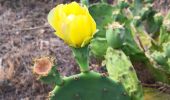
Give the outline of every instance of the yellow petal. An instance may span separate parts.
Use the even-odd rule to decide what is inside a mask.
[[[63,21],[63,20],[66,16],[64,12],[61,10],[63,10],[63,6],[65,5],[61,4],[51,10],[50,13],[49,13],[47,18],[49,23],[54,29],[56,31],[55,34],[61,38],[63,39],[63,34],[61,32],[61,24]]]
[[[69,4],[66,4],[64,7],[64,12],[68,15],[72,14],[77,15],[83,14],[82,15],[86,13],[86,9],[85,8],[80,6],[78,3],[74,2],[73,2]]]
[[[91,26],[88,26],[91,28],[92,32],[92,34],[96,33],[96,23],[90,14],[87,7],[85,6],[84,5],[85,13],[85,14],[83,15],[88,16],[89,21],[91,24]]]
[[[63,33],[63,40],[68,44],[72,46],[73,45],[72,42],[70,38],[71,36],[70,31],[71,23],[73,23],[73,22],[76,18],[76,16],[72,14],[72,15],[67,16],[63,21],[61,24],[61,33]]]
[[[80,15],[78,16],[76,16],[76,17],[72,22],[70,26],[70,36],[72,43],[76,45],[78,47],[80,47],[83,42],[87,37],[91,37],[92,36],[91,33],[92,33],[90,20],[89,20],[88,16]]]
[[[91,22],[90,20],[92,31],[93,36],[96,32],[96,24],[93,18],[89,15]]]
[[[75,47],[81,47],[88,43],[93,36],[93,35],[96,31],[96,24],[95,22],[89,13],[87,7],[85,6],[81,6],[77,3],[76,2],[72,2],[72,3],[64,5],[59,5],[51,10],[48,16],[48,21],[51,26],[56,30],[55,34],[65,41],[68,45]]]

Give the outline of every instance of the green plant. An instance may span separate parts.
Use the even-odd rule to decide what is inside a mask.
[[[62,77],[59,73],[57,69],[56,70],[57,65],[53,63],[53,61],[48,58],[43,58],[37,59],[37,62],[35,62],[34,71],[39,77],[42,82],[49,84],[54,84],[55,88],[50,92],[49,97],[52,100],[132,100],[130,99],[137,100],[143,100],[142,90],[141,86],[137,79],[135,71],[129,73],[130,77],[120,82],[114,77],[121,76],[122,80],[124,76],[126,74],[122,72],[130,66],[120,66],[120,69],[116,69],[112,72],[108,68],[109,76],[104,74],[96,72],[90,71],[89,66],[89,48],[91,52],[97,56],[103,57],[109,53],[106,54],[106,50],[109,49],[109,46],[113,46],[115,48],[120,48],[124,42],[130,43],[134,43],[131,40],[132,36],[129,32],[129,37],[125,37],[125,33],[122,35],[121,33],[126,31],[127,28],[119,27],[113,31],[112,27],[108,31],[108,23],[112,24],[112,21],[118,19],[112,16],[112,12],[114,9],[114,7],[105,3],[104,2],[92,5],[89,5],[89,10],[93,18],[90,16],[86,7],[82,6],[75,2],[65,5],[60,5],[53,9],[48,16],[48,20],[51,26],[56,30],[55,34],[65,41],[72,49],[73,55],[80,68],[81,73],[74,75],[66,77]],[[126,2],[121,2],[120,8],[122,9],[128,6]],[[130,64],[129,59],[126,63],[126,60],[120,60],[121,63]],[[82,0],[81,2],[86,5],[89,3],[88,0]],[[112,41],[110,37],[104,38],[109,35],[118,40]],[[125,16],[118,20],[124,21]],[[103,50],[98,50],[101,46],[103,45]],[[97,23],[97,27],[100,31],[96,31],[96,23]],[[119,72],[115,74],[109,74],[114,72]],[[92,40],[89,46],[88,44],[92,38]],[[115,65],[111,63],[107,66]],[[104,16],[99,16],[100,14],[104,14]],[[79,28],[76,30],[77,24]],[[92,35],[97,32],[94,37]],[[130,81],[135,81],[131,84]],[[116,56],[111,54],[112,57]],[[96,22],[94,22],[93,17]],[[123,39],[121,41],[118,39]],[[88,28],[85,30],[84,28]],[[122,57],[126,57],[125,55]],[[89,24],[86,26],[84,25]],[[116,46],[114,45],[119,44]],[[104,10],[107,9],[107,11]],[[117,63],[114,64],[117,65]]]
[[[106,67],[108,71],[110,78],[116,81],[117,82],[122,83],[126,90],[126,91],[131,98],[131,100],[143,100],[143,92],[142,87],[139,80],[138,79],[135,71],[132,64],[131,63],[129,59],[121,50],[117,50],[109,47],[107,50],[106,55]]]
[[[79,74],[64,78],[64,82],[63,84],[59,86],[57,85],[51,93],[50,91],[50,99],[53,100],[90,100],[130,100],[130,98],[126,92],[124,88],[121,84],[117,83],[111,79],[98,73],[94,72],[86,72],[88,73],[83,73]]]

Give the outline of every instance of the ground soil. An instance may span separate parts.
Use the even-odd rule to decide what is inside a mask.
[[[62,75],[65,76],[71,75],[79,72],[77,65],[74,60],[69,47],[63,43],[63,41],[58,38],[53,34],[54,30],[51,28],[47,22],[47,15],[51,8],[60,3],[71,2],[68,0],[0,0],[0,100],[44,100],[48,98],[48,92],[54,87],[50,85],[45,85],[38,81],[34,74],[33,76],[32,70],[33,62],[35,58],[45,56],[51,56],[56,58],[55,62],[57,63],[59,68]],[[164,1],[169,1],[167,0],[155,0],[155,8],[159,10],[163,13],[166,14],[169,8],[168,4],[170,4],[169,2],[161,2]],[[97,1],[94,0],[93,2]]]

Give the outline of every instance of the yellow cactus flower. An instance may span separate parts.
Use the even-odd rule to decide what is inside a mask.
[[[94,20],[89,13],[89,12],[86,6],[81,6],[77,3],[75,2],[71,2],[73,3],[62,5],[64,4],[61,4],[57,6],[51,10],[48,16],[48,20],[49,24],[54,28],[55,32],[56,30],[55,34],[62,39],[70,46],[78,48],[85,46],[90,40],[93,36],[96,31],[96,24]]]

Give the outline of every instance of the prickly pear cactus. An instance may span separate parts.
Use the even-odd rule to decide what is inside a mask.
[[[112,14],[114,7],[106,3],[95,3],[97,4],[93,4],[89,6],[89,11],[92,16],[94,19],[97,25],[97,28],[98,30],[95,35],[90,44],[90,48],[92,56],[93,56],[99,59],[103,59],[106,52],[107,48],[108,47],[107,42],[105,38],[106,34],[106,28],[110,22],[111,24],[113,20],[113,16]]]
[[[153,60],[151,61],[155,62],[157,69],[161,70],[168,74],[170,74],[170,62],[169,55],[170,43],[169,42],[167,43],[163,43],[163,46],[162,51],[158,51],[156,50],[151,54],[149,58],[151,59],[149,60]]]
[[[125,9],[129,7],[131,10],[131,8],[135,9],[135,7],[139,8],[138,4],[139,6],[143,5],[144,4],[140,4],[141,0],[133,1],[134,2],[131,6],[126,0],[118,0],[118,4],[116,6],[112,6],[106,3],[101,3],[93,4],[89,6],[89,11],[92,16],[96,22],[98,31],[95,35],[93,39],[100,37],[101,38],[106,38],[108,41],[109,46],[111,44],[113,47],[118,48],[122,47],[122,50],[129,56],[134,56],[130,58],[134,59],[132,58],[136,55],[135,60],[140,60],[144,58],[144,53],[140,49],[136,43],[133,36],[134,33],[131,32],[130,27],[130,23],[133,18],[133,14],[131,15],[132,12],[130,10],[128,16],[126,11],[125,13]],[[94,41],[92,42],[91,43],[91,51],[95,53],[92,55],[97,56],[101,54],[97,54],[98,52],[95,47],[96,44],[103,45],[103,43]],[[115,30],[110,29],[108,26],[113,24],[115,21],[124,27],[120,28],[118,28]],[[102,51],[104,51],[108,48],[107,47],[103,47]],[[104,53],[102,52],[101,55],[105,54],[105,51]],[[109,35],[112,34],[114,35]],[[140,8],[139,10],[141,10]],[[138,13],[137,15],[139,15]],[[122,46],[123,44],[123,48]],[[123,37],[125,38],[122,38]],[[110,41],[111,40],[113,41]]]
[[[111,79],[107,77],[101,75],[101,74],[93,72],[89,72],[87,73],[83,73],[79,74],[64,78],[64,82],[62,85],[58,86],[56,86],[52,92],[50,94],[50,99],[53,100],[130,100],[130,98],[121,84],[117,83]]]
[[[112,14],[114,7],[108,4],[104,3],[96,3],[98,4],[93,4],[90,6],[89,7],[89,11],[92,16],[94,19],[97,25],[97,29],[99,30],[95,35],[95,36],[104,37],[105,37],[105,33],[106,31],[105,27],[110,23],[112,23],[113,19],[112,16],[113,18]]]
[[[169,28],[170,23],[169,18],[170,18],[169,16],[170,14],[168,14],[165,18],[161,18],[163,17],[158,13],[154,15],[155,22],[156,22],[162,25],[160,28],[160,33],[158,39],[157,38],[153,41],[152,39],[152,45],[146,53],[146,57],[147,57],[149,62],[147,62],[147,65],[150,71],[154,77],[156,81],[158,81],[168,84],[170,84],[170,78],[169,80],[170,72],[170,67],[169,50],[169,39],[170,41],[168,26]],[[154,25],[156,25],[155,23]]]
[[[156,80],[156,81],[160,81],[167,84],[170,84],[170,78],[169,80],[170,72],[170,61],[169,57],[170,57],[169,53],[170,43],[169,44],[170,39],[169,35],[170,31],[169,32],[170,27],[169,29],[170,23],[170,13],[168,13],[163,19],[162,16],[158,14],[156,15],[154,17],[156,22],[161,23],[162,23],[160,29],[160,33],[158,39],[156,38],[152,44],[152,46],[153,47],[149,48],[149,51],[145,53],[148,55],[146,55],[151,63],[151,64],[148,65],[154,67],[150,69],[153,69],[151,70],[150,70],[154,76]]]
[[[96,72],[93,72],[88,70],[84,72],[82,69],[81,72],[82,73],[62,78],[59,73],[56,69],[57,66],[54,66],[52,60],[51,62],[49,58],[40,58],[42,59],[38,59],[34,66],[34,73],[38,75],[40,80],[45,83],[48,84],[54,84],[56,85],[54,89],[49,95],[50,100],[130,100],[130,97],[126,91],[123,85],[113,80],[104,74],[100,74]]]
[[[146,56],[147,56],[149,62],[147,62],[147,65],[149,69],[156,81],[158,81],[168,84],[170,84],[170,78],[169,80],[170,72],[170,60],[168,56],[169,56],[168,52],[170,43],[169,45],[169,43],[164,43],[161,45],[157,47],[159,47],[158,51],[157,49],[151,49],[150,51],[146,52]]]
[[[62,78],[59,73],[55,67],[49,67],[54,65],[52,63],[48,65],[48,71],[46,71],[46,66],[43,62],[40,66],[36,71],[40,75],[39,79],[45,83],[51,83],[56,85],[54,89],[49,96],[51,100],[143,100],[143,93],[142,88],[131,63],[126,55],[130,56],[132,59],[135,58],[141,59],[144,55],[144,54],[140,49],[136,43],[134,39],[134,34],[131,30],[131,22],[133,19],[133,15],[139,15],[140,10],[143,5],[143,0],[133,0],[133,4],[131,5],[125,0],[118,0],[118,5],[113,7],[113,6],[106,3],[106,2],[89,5],[89,0],[81,0],[81,3],[87,5],[90,13],[94,19],[97,25],[98,30],[94,36],[90,44],[90,48],[92,53],[96,56],[100,56],[103,57],[106,53],[106,64],[109,75],[109,77],[95,72],[90,71],[89,64],[89,46],[81,47],[83,48],[78,48],[72,47],[73,54],[80,68],[81,73],[71,76]],[[108,26],[113,24],[113,21],[116,21],[122,25],[122,26],[115,29],[113,27],[109,28]],[[125,16],[128,14],[124,11],[129,7],[134,11],[129,11],[128,16]],[[144,18],[150,16],[144,13],[145,14]],[[108,47],[109,46],[113,47],[114,49]],[[129,14],[133,12],[135,14]],[[119,50],[113,50],[115,49],[120,49]],[[149,0],[145,0],[146,2]],[[45,73],[47,74],[40,74]]]
[[[116,23],[114,23],[110,26],[106,32],[106,37],[108,45],[114,48],[119,48],[123,45],[125,33],[125,28],[124,30],[123,26],[118,23],[114,22]]]
[[[126,55],[120,50],[116,50],[109,47],[107,50],[106,57],[105,56],[106,60],[106,67],[108,71],[110,78],[124,85],[125,88],[128,94],[131,98],[131,100],[143,100],[143,94],[142,87],[139,80],[138,79],[134,69],[130,61]]]

